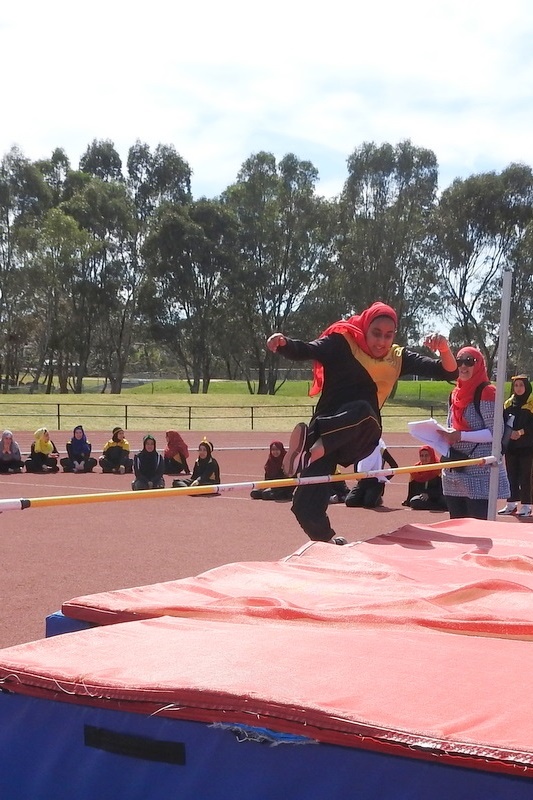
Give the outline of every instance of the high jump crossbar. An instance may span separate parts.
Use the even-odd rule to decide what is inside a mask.
[[[384,476],[389,477],[399,474],[433,471],[469,466],[491,466],[499,463],[495,456],[424,465],[416,465],[386,469],[328,475],[242,482],[221,484],[139,491],[107,492],[61,496],[9,499],[0,500],[0,512],[33,508],[90,503],[121,501],[135,501],[185,495],[212,495],[239,489],[259,489],[293,487],[324,483]]]

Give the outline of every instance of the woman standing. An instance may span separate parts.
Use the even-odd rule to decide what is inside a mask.
[[[456,357],[459,373],[456,388],[452,391],[448,416],[448,425],[449,431],[440,433],[441,437],[460,454],[467,458],[479,458],[491,455],[495,407],[495,388],[489,381],[485,362],[482,353],[474,347],[463,347]],[[451,518],[467,518],[487,519],[490,475],[490,469],[481,465],[466,466],[458,468],[444,469],[442,475],[443,491]],[[499,465],[499,474],[498,497],[509,497],[509,486],[504,466]],[[476,401],[476,389],[479,395],[479,405]],[[480,395],[478,387],[482,387]]]
[[[531,516],[532,510],[532,476],[533,454],[533,409],[532,386],[526,375],[519,375],[511,379],[511,397],[504,403],[504,427],[505,461],[510,487],[510,493],[505,507],[498,511],[499,515],[517,514],[519,516]],[[517,511],[518,500],[522,503],[521,509]]]

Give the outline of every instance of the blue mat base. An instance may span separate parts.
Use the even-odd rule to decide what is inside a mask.
[[[94,624],[66,617],[62,612],[58,611],[52,614],[47,616],[45,622],[45,636],[48,638],[62,634],[86,629],[96,627]]]
[[[530,800],[533,795],[533,780],[343,747],[305,742],[272,744],[262,730],[255,741],[248,728],[244,735],[229,720],[224,727],[59,702],[4,692],[0,694],[0,797],[9,800],[169,800],[173,798],[196,800],[271,800],[280,796],[296,800],[322,800],[326,798],[368,800],[474,800]]]

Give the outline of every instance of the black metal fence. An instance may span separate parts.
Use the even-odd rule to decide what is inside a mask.
[[[315,406],[310,404],[219,406],[113,404],[105,405],[86,403],[42,403],[38,402],[9,404],[9,415],[4,419],[0,402],[0,418],[5,426],[21,429],[43,426],[58,430],[68,430],[81,423],[88,429],[105,429],[120,425],[126,429],[144,429],[148,426],[157,429],[171,427],[183,430],[196,430],[203,427],[213,430],[218,428],[233,429],[265,430],[284,427],[291,422],[309,418],[314,412]],[[419,408],[397,410],[389,404],[382,412],[384,421],[397,417],[419,419],[422,413]],[[447,414],[431,405],[424,413],[435,418],[445,419]]]

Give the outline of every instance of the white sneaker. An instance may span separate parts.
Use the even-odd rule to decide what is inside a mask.
[[[125,474],[125,467],[126,466],[122,465],[118,468],[118,474],[122,474],[121,475]]]
[[[329,543],[336,545],[342,546],[348,544],[347,539],[344,537],[340,536],[336,536],[329,540]]]
[[[517,503],[511,502],[512,503],[507,503],[505,507],[501,509],[496,513],[499,515],[507,515],[516,514],[517,512]]]
[[[531,516],[532,512],[532,508],[531,505],[527,504],[523,504],[520,510],[516,515],[522,517],[527,516]]]

